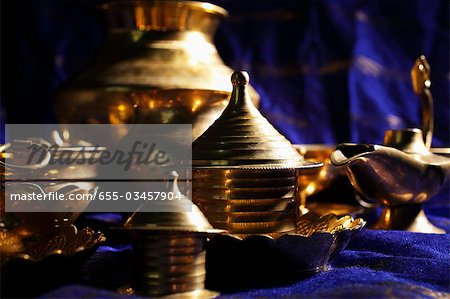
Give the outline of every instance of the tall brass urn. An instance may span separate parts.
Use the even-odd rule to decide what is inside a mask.
[[[220,22],[228,13],[218,6],[203,2],[183,1],[120,1],[105,5],[105,12],[111,29],[102,51],[95,64],[70,82],[68,86],[59,93],[56,106],[57,119],[62,123],[178,123],[193,124],[193,138],[197,137],[212,124],[224,109],[231,91],[229,80],[232,70],[224,64],[213,43],[213,36]],[[259,96],[252,90],[252,97],[258,103]]]

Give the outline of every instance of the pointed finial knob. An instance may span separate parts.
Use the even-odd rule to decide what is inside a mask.
[[[170,173],[171,181],[169,185],[168,190],[169,192],[173,192],[175,194],[180,194],[180,189],[179,191],[178,183],[177,181],[179,176],[177,172],[175,171],[173,171]]]
[[[249,81],[249,76],[247,72],[245,71],[236,71],[232,74],[231,79],[233,86],[243,86],[248,85]]]

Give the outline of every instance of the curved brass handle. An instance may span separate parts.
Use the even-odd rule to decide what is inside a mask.
[[[380,204],[374,201],[370,201],[365,195],[355,190],[354,193],[354,197],[358,204],[364,208],[369,209],[374,208],[379,206]]]
[[[420,55],[416,60],[412,69],[411,70],[411,76],[413,88],[414,92],[419,96],[421,102],[422,118],[422,130],[425,146],[430,149],[432,141],[434,121],[433,100],[432,95],[429,89],[431,85],[430,76],[431,69],[424,55]]]
[[[0,161],[0,166],[1,166],[7,169],[18,171],[30,171],[40,169],[46,167],[49,163],[51,158],[51,154],[48,148],[49,147],[47,147],[41,144],[35,143],[34,144],[42,148],[45,152],[45,156],[43,160],[38,163],[29,165],[16,165],[4,162],[5,161]],[[12,146],[12,143],[8,143],[4,144],[0,144],[0,153],[2,153],[6,152],[6,150]],[[32,141],[26,140],[17,140],[13,142],[26,146],[33,144],[32,143]]]

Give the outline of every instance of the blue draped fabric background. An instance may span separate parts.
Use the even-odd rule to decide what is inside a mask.
[[[419,102],[412,90],[409,72],[415,59],[423,52],[432,66],[433,91],[436,99],[436,134],[433,145],[449,145],[449,31],[448,2],[432,1],[332,1],[280,1],[257,5],[253,2],[229,1],[220,1],[230,12],[230,17],[218,33],[217,45],[225,60],[235,68],[242,68],[250,71],[253,83],[262,97],[262,110],[277,127],[295,143],[334,143],[348,141],[370,143],[381,143],[385,130],[420,126]]]
[[[221,55],[226,63],[236,69],[245,69],[249,71],[252,83],[261,95],[261,109],[271,122],[294,143],[334,143],[348,142],[381,143],[385,129],[393,128],[416,127],[420,125],[419,101],[412,91],[409,72],[416,58],[422,53],[426,55],[432,68],[432,90],[435,100],[436,116],[434,146],[450,146],[449,115],[449,2],[434,0],[390,1],[325,0],[297,1],[288,0],[272,1],[242,1],[218,0],[213,2],[226,8],[230,14],[219,29],[215,41]],[[98,1],[43,1],[39,2],[5,1],[2,6],[2,117],[2,123],[44,123],[53,121],[53,93],[65,82],[91,64],[100,50],[103,38]]]
[[[261,109],[273,124],[294,143],[381,142],[385,129],[392,128],[415,127],[420,125],[419,101],[412,91],[409,72],[417,55],[425,54],[431,66],[432,90],[435,101],[436,120],[433,146],[450,146],[449,117],[449,2],[433,0],[389,1],[324,0],[298,1],[243,1],[222,0],[213,2],[226,8],[231,13],[219,29],[215,41],[221,55],[226,63],[236,69],[247,69],[253,85],[261,95]],[[26,1],[3,1],[1,21],[2,87],[0,109],[1,123],[45,123],[54,121],[52,109],[54,92],[72,77],[92,63],[100,50],[103,38],[97,1]],[[435,235],[363,230],[334,262],[330,270],[289,286],[232,294],[231,297],[301,296],[330,298],[361,297],[443,298],[450,297],[449,274],[449,235]],[[118,285],[129,277],[130,246],[103,245],[85,267],[86,281],[102,278]],[[127,298],[110,291],[90,288],[85,285],[71,285],[47,294],[42,298]],[[426,211],[434,223],[450,232],[448,193],[447,189],[430,201]]]

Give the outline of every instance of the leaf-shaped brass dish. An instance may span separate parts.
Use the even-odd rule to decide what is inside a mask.
[[[334,214],[328,214],[321,216],[314,213],[308,213],[303,215],[298,219],[297,224],[297,234],[305,237],[309,237],[316,233],[328,233],[333,234],[348,230],[357,230],[361,228],[365,225],[365,221],[361,218],[354,219],[348,215],[338,218],[338,216]]]

